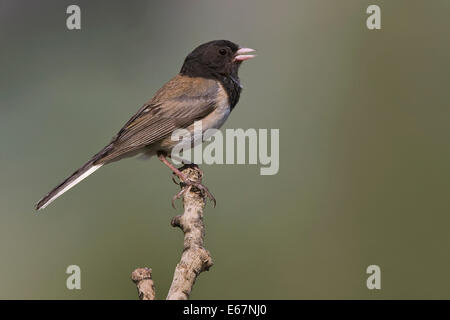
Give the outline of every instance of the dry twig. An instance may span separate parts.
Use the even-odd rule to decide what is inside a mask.
[[[191,292],[196,279],[201,272],[206,271],[213,265],[212,259],[209,253],[204,247],[204,241],[205,229],[203,219],[203,211],[206,200],[206,193],[193,186],[187,186],[181,183],[181,187],[184,188],[183,196],[184,214],[172,218],[171,225],[174,227],[179,227],[184,233],[184,243],[183,252],[180,261],[177,265],[174,274],[173,280],[167,296],[167,300],[187,300]],[[151,269],[143,268],[139,268],[134,271],[132,275],[133,280],[137,286],[140,300],[150,300],[154,299],[155,295],[153,280],[151,278]],[[187,178],[192,182],[201,183],[202,179],[202,171],[196,166],[192,165],[188,165],[180,169]]]

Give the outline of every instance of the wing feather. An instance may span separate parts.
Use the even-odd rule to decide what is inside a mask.
[[[181,128],[186,128],[196,121],[201,119],[213,112],[217,105],[216,98],[218,94],[219,86],[214,80],[199,78],[192,78],[178,75],[170,81],[157,92],[154,98],[140,108],[136,114],[129,120],[113,139],[108,150],[96,163],[103,163],[111,161],[128,153],[134,152],[142,148],[150,145],[169,136],[175,130]]]

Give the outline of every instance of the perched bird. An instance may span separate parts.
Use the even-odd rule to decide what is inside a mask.
[[[51,191],[36,204],[35,209],[39,210],[47,207],[50,203],[104,165],[121,159],[139,154],[150,156],[155,155],[177,175],[181,181],[187,185],[193,185],[206,191],[209,196],[213,198],[206,188],[200,184],[196,184],[190,181],[172,164],[167,159],[172,149],[178,142],[171,139],[172,132],[181,128],[193,131],[194,122],[201,120],[203,132],[213,128],[217,129],[221,127],[238,102],[242,88],[238,75],[238,69],[242,62],[255,57],[252,53],[253,49],[240,47],[231,41],[223,40],[215,40],[200,45],[187,56],[179,73],[156,92],[155,96],[141,107],[120,130],[113,138],[111,142],[96,154],[84,165]]]

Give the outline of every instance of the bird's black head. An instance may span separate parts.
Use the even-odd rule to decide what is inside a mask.
[[[254,50],[247,48],[241,48],[233,42],[226,40],[215,40],[202,44],[192,51],[186,58],[180,73],[189,76],[200,76],[219,79],[227,76],[237,77],[238,68],[242,61],[252,58],[254,55],[245,55],[242,53],[248,53],[254,51]]]
[[[224,86],[228,93],[232,108],[237,103],[240,94],[241,88],[238,76],[238,71],[240,64],[244,61],[256,56],[246,54],[255,51],[249,48],[242,48],[230,41],[226,40],[215,40],[203,44],[194,49],[186,58],[180,72],[180,74],[192,77],[202,77],[219,80]]]

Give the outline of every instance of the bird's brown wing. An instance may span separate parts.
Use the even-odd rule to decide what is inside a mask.
[[[216,99],[218,95],[219,86],[216,81],[202,78],[194,78],[178,75],[168,82],[156,93],[155,97],[143,106],[124,126],[113,139],[110,145],[105,148],[105,152],[96,163],[103,163],[111,161],[128,153],[131,153],[171,135],[174,130],[187,127],[211,113],[215,109],[217,104]]]

